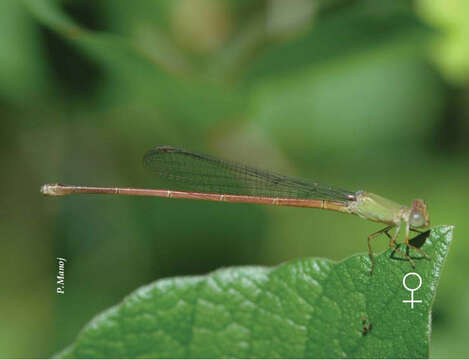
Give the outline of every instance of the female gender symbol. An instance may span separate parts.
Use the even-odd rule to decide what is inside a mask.
[[[422,280],[421,276],[417,273],[413,272],[410,272],[405,275],[403,279],[403,285],[406,290],[411,292],[411,299],[409,300],[402,300],[403,303],[411,303],[411,307],[413,310],[414,306],[414,303],[420,303],[423,301],[421,300],[414,300],[414,291],[416,291],[420,288],[422,284]],[[406,280],[409,275],[415,275],[419,279],[419,283],[417,287],[412,289],[410,288],[406,285]]]

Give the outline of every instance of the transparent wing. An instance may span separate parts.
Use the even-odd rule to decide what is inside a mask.
[[[220,194],[243,195],[284,198],[330,200],[341,201],[350,201],[355,199],[355,193],[337,188],[320,184],[297,178],[288,177],[244,165],[234,162],[220,159],[207,155],[200,154],[169,146],[157,146],[147,152],[144,156],[144,166],[156,174],[165,185],[171,190],[214,193]]]

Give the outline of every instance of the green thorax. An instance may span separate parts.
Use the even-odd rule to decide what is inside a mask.
[[[369,220],[382,223],[398,225],[404,215],[408,210],[407,208],[393,201],[372,193],[371,193],[361,191],[356,193],[357,200],[351,203],[349,207],[350,212]]]

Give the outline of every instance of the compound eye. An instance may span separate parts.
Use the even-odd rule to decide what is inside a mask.
[[[410,220],[411,226],[416,227],[420,227],[424,226],[425,222],[425,219],[423,215],[419,213],[412,213],[411,216]]]

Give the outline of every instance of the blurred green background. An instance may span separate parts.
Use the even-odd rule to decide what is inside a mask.
[[[456,224],[455,238],[440,284],[433,310],[431,352],[434,357],[468,357],[467,325],[469,321],[469,245],[464,234],[468,233],[469,116],[469,2],[462,0],[382,1],[373,0],[291,1],[181,0],[173,1],[119,0],[85,1],[1,0],[0,5],[0,44],[1,188],[0,357],[49,357],[71,343],[88,320],[138,287],[163,277],[205,273],[220,267],[251,264],[272,266],[294,258],[318,256],[339,260],[366,249],[366,236],[380,226],[352,217],[312,210],[178,200],[87,196],[51,199],[42,197],[38,190],[43,183],[54,182],[88,185],[152,187],[155,179],[142,168],[142,154],[156,144],[169,144],[355,190],[366,189],[408,205],[414,197],[427,199],[433,224]],[[57,256],[66,258],[64,296],[56,295]],[[386,248],[386,241],[376,241],[376,250]]]

